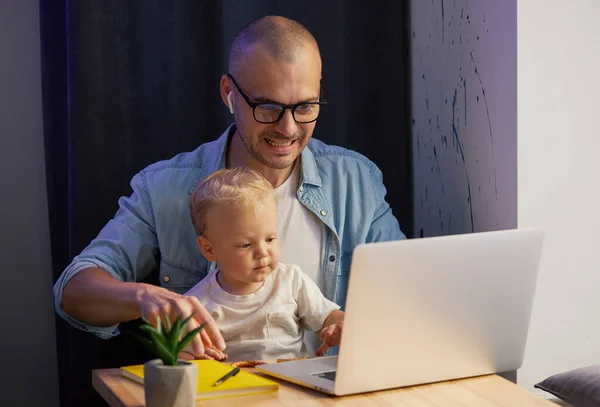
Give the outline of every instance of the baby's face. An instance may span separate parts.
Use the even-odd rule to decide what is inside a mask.
[[[227,205],[211,208],[209,212],[209,238],[220,269],[220,279],[224,284],[227,291],[232,289],[238,293],[260,288],[265,279],[277,267],[280,257],[280,248],[278,238],[278,224],[276,200],[271,196],[266,196],[262,201],[256,203],[256,210],[252,209],[238,208]]]

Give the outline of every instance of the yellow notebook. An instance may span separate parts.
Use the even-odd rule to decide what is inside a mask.
[[[227,397],[255,394],[277,391],[279,387],[278,383],[257,375],[242,370],[237,374],[218,386],[213,386],[215,382],[233,369],[230,365],[213,360],[195,360],[189,361],[198,365],[198,379],[196,400],[210,399],[214,398]],[[135,365],[131,366],[121,367],[121,375],[143,385],[144,365]]]

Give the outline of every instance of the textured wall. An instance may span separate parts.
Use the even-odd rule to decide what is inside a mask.
[[[412,84],[415,236],[431,236],[512,228],[516,227],[517,153],[516,0],[497,1],[493,0],[421,0],[412,2]]]

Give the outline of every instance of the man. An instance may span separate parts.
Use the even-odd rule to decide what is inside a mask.
[[[327,298],[344,307],[352,250],[359,243],[405,238],[387,203],[381,173],[372,162],[356,152],[327,145],[311,137],[324,100],[321,87],[321,59],[316,40],[301,24],[284,18],[269,16],[251,23],[236,36],[230,51],[228,74],[222,76],[220,87],[222,100],[234,116],[235,122],[218,140],[202,145],[192,152],[180,154],[170,160],[153,164],[132,178],[132,195],[119,201],[120,206],[115,216],[91,243],[65,270],[54,286],[56,311],[73,325],[105,338],[117,335],[117,324],[143,317],[154,323],[159,315],[196,315],[188,329],[193,329],[206,321],[208,327],[192,344],[192,351],[198,357],[225,349],[223,340],[213,319],[196,298],[181,295],[205,276],[214,266],[199,254],[188,208],[189,193],[197,182],[220,168],[246,166],[258,171],[276,188],[280,198],[278,210],[281,223],[280,236],[283,262],[298,264],[315,280]],[[155,270],[159,271],[161,287],[140,283]]]

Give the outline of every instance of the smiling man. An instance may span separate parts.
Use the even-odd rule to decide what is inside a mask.
[[[232,45],[229,58],[229,72],[222,76],[220,87],[222,100],[234,116],[234,123],[217,140],[201,145],[194,152],[180,154],[170,160],[153,164],[140,172],[131,180],[132,196],[119,200],[119,210],[99,234],[65,270],[54,286],[56,312],[75,326],[106,339],[118,334],[118,324],[142,317],[155,322],[158,315],[196,315],[190,330],[206,322],[208,327],[192,345],[194,354],[213,356],[225,347],[214,319],[196,298],[181,295],[203,278],[214,266],[198,253],[195,233],[188,210],[189,194],[196,184],[216,170],[226,167],[246,166],[258,171],[277,189],[280,226],[281,262],[300,265],[329,299],[344,307],[352,252],[356,244],[405,238],[387,202],[381,173],[374,163],[358,153],[311,139],[319,114],[326,104],[321,85],[321,57],[315,38],[300,23],[281,17],[269,16],[253,22],[240,31]],[[139,282],[159,270],[160,287]]]

